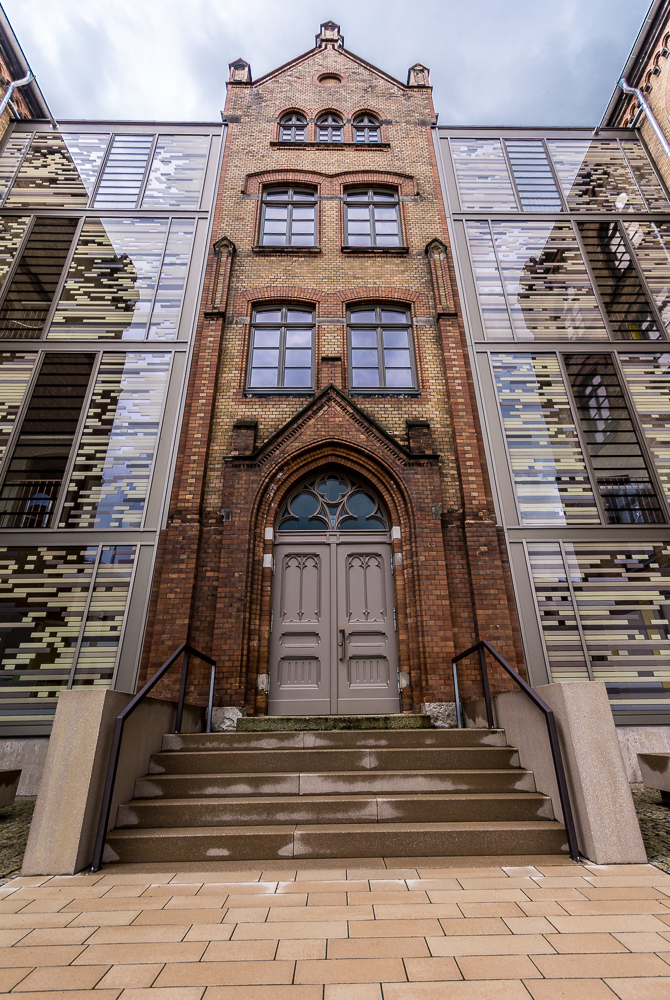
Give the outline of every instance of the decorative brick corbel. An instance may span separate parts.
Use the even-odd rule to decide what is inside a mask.
[[[445,243],[436,237],[428,243],[425,249],[429,262],[434,294],[438,312],[438,316],[452,316],[456,315],[455,301],[449,268],[449,250]]]
[[[235,244],[228,237],[224,236],[213,245],[213,251],[216,261],[214,278],[212,286],[212,292],[209,304],[205,314],[206,318],[216,318],[225,314],[233,260],[236,250]]]

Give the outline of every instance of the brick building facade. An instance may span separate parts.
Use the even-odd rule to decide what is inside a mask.
[[[145,642],[141,677],[151,673],[186,639],[218,661],[215,704],[244,706],[248,713],[265,713],[279,672],[272,646],[273,588],[279,586],[274,550],[287,517],[292,526],[291,496],[309,481],[319,504],[328,477],[377,499],[392,550],[394,630],[386,639],[397,646],[401,711],[421,711],[421,704],[453,701],[450,658],[480,637],[490,639],[513,664],[523,665],[504,541],[495,520],[431,131],[435,118],[427,68],[416,64],[404,84],[346,50],[337,24],[325,22],[312,49],[254,82],[244,60],[231,63],[224,117],[228,129],[169,517],[162,535]],[[190,697],[205,700],[209,676],[194,667]],[[321,652],[335,661],[337,621],[332,620]],[[464,695],[478,692],[475,666],[463,673]],[[300,355],[304,369],[290,368],[289,360]],[[301,318],[304,330],[291,328],[291,316]],[[288,346],[303,337],[302,353]]]

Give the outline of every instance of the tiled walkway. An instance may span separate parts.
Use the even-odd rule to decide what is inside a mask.
[[[17,878],[0,888],[0,996],[19,995],[26,1000],[118,1000],[447,1000],[668,1000],[670,996],[670,876],[649,865],[609,866],[577,865],[554,858],[492,859],[416,859],[304,862],[299,867],[255,864],[217,865],[207,871],[113,865],[95,875],[46,878]]]

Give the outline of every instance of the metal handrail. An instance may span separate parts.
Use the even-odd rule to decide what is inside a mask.
[[[183,655],[181,678],[174,733],[181,733],[189,659],[192,655],[211,665],[210,688],[206,732],[211,732],[211,722],[216,661],[186,643],[182,643],[137,694],[132,699],[116,718],[95,843],[91,871],[96,872],[100,870],[110,814],[115,781],[124,726],[127,719],[179,657]]]
[[[459,696],[457,662],[478,651],[479,655],[488,727],[495,728],[485,653],[488,651],[545,716],[555,773],[571,858],[575,861],[580,861],[576,830],[553,710],[507,662],[487,640],[481,640],[452,659],[452,667],[458,728],[463,728],[461,708]]]

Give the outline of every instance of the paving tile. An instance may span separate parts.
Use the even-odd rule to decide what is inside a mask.
[[[37,928],[33,930],[17,943],[17,947],[29,946],[60,945],[67,944],[71,945],[84,944],[97,929],[95,926],[81,927],[51,928]]]
[[[628,864],[624,865],[620,864],[604,864],[600,865],[586,861],[584,865],[585,872],[590,876],[624,875],[629,876],[652,874],[659,870],[649,863]]]
[[[372,906],[359,905],[355,906],[332,906],[310,907],[309,918],[316,921],[349,920],[373,920],[375,915]],[[271,909],[268,918],[268,922],[277,921],[304,921],[307,916],[303,908],[288,908],[290,909],[275,910]]]
[[[610,888],[600,888],[597,882],[595,885],[589,885],[580,889],[581,894],[590,900],[625,900],[668,899],[660,888],[650,887]]]
[[[670,978],[651,979],[640,981],[627,979],[607,978],[606,983],[620,1000],[666,1000],[670,994]]]
[[[155,909],[160,910],[164,905],[164,900],[153,898],[143,898],[140,905],[138,898],[126,896],[112,897],[107,896],[100,898],[77,898],[63,906],[63,912],[74,911],[82,912],[117,911],[137,909],[139,904],[143,910]]]
[[[549,916],[549,920],[561,934],[572,933],[576,934],[600,932],[611,933],[634,932],[661,932],[666,930],[666,926],[653,915],[645,915],[641,916],[608,914],[603,916]]]
[[[18,929],[6,929],[0,930],[0,947],[11,947],[31,932],[26,928],[20,928]],[[69,942],[57,942],[60,943],[80,943],[71,941]]]
[[[0,991],[4,992],[8,992],[25,978],[32,971],[32,967],[19,967],[10,969],[0,969]]]
[[[446,935],[486,935],[511,934],[510,930],[501,918],[496,917],[480,918],[462,918],[457,919],[441,918],[440,922]]]
[[[225,902],[226,907],[242,908],[261,907],[289,907],[304,908],[307,904],[307,893],[283,894],[256,893],[242,894],[235,893],[228,896]],[[342,893],[342,905],[346,905],[346,894]]]
[[[564,916],[568,914],[566,910],[558,901],[544,901],[540,902],[534,901],[520,902],[518,905],[522,912],[529,916],[545,916],[550,917],[553,915],[559,915]]]
[[[51,966],[68,966],[85,949],[81,946],[63,946],[48,946],[0,948],[0,968]]]
[[[529,995],[522,983],[517,980],[507,980],[483,981],[473,981],[422,983],[414,982],[403,984],[382,984],[384,1000],[529,1000]]]
[[[192,897],[188,896],[173,895],[167,902],[159,900],[146,900],[147,904],[155,901],[157,909],[159,904],[167,910],[178,909],[214,909],[221,908],[228,898],[229,894],[224,891],[220,893],[214,893],[207,895],[200,895]],[[145,898],[143,896],[143,906]],[[244,897],[245,899],[254,897]]]
[[[55,927],[64,927],[69,924],[73,919],[73,914],[50,913],[48,914],[10,914],[0,915],[0,928],[12,930],[18,928]],[[670,911],[666,911],[669,917],[670,917]]]
[[[110,911],[102,912],[95,914],[93,919],[89,913],[73,914],[68,913],[66,916],[73,916],[68,926],[90,926],[92,921],[99,926],[116,926],[129,925],[134,919],[139,918],[142,912],[141,910]]]
[[[459,908],[465,917],[512,917],[516,916],[521,917],[525,915],[520,903],[501,901],[503,902],[479,903],[458,903]]]
[[[609,933],[565,933],[553,934],[550,939],[553,948],[561,954],[615,953],[625,952],[626,948]],[[642,950],[653,951],[658,949],[639,949]]]
[[[333,939],[328,942],[327,959],[384,958],[400,958],[431,957],[425,939],[418,937],[405,937],[403,938],[377,938]]]
[[[514,878],[506,877],[491,878],[473,877],[462,877],[457,880],[464,890],[470,890],[487,889],[491,890],[500,889],[524,889],[527,887],[533,887],[537,884],[529,877]]]
[[[26,886],[39,886],[49,881],[50,876],[17,876],[7,883],[6,887],[14,889]]]
[[[198,986],[228,986],[290,984],[293,980],[295,962],[289,961],[248,961],[242,962],[173,963],[165,965],[154,984],[155,987]],[[276,999],[276,992],[271,995]]]
[[[11,898],[19,898],[27,900],[56,899],[68,900],[76,898],[99,898],[107,892],[109,887],[101,886],[89,886],[83,885],[76,890],[72,887],[63,887],[48,885],[34,888],[27,887],[19,889]]]
[[[343,938],[347,937],[347,922],[343,920],[327,922],[316,921],[288,923],[238,924],[232,936],[232,940],[291,939],[312,939]],[[354,925],[358,927],[379,926],[376,922],[359,921]],[[392,936],[403,936],[403,932],[399,932]],[[436,920],[433,924],[439,925]]]
[[[547,940],[540,935],[516,935],[509,934],[503,935],[459,937],[454,936],[439,938],[427,937],[427,942],[432,955],[436,957],[470,955],[539,955],[548,953],[555,954],[554,950]]]
[[[532,880],[538,888],[549,889],[576,888],[580,890],[588,887],[591,883],[584,877],[585,873],[581,876],[575,875],[549,876],[541,875]]]
[[[358,898],[358,902],[366,901],[360,897],[370,897],[370,893],[357,892],[353,894],[349,894],[345,891],[339,892],[315,892],[308,893],[307,900],[307,906],[326,906],[330,905],[339,906],[346,906],[348,901],[347,895],[354,895]],[[292,899],[292,895],[286,896],[276,896],[272,899]],[[356,902],[356,900],[349,900],[351,902]]]
[[[144,889],[141,885],[137,887],[140,891],[143,898],[160,896],[166,898],[177,895],[182,896],[193,896],[201,890],[201,884],[179,884],[169,883],[166,885],[151,885]],[[109,890],[110,896],[114,891],[114,889]],[[124,887],[114,887],[115,889]]]
[[[224,917],[224,921],[230,923],[264,923],[268,918],[271,909],[267,906],[249,907],[235,907],[227,908],[223,911]],[[284,915],[292,911],[281,909],[274,919],[281,920],[290,919]],[[295,919],[304,920],[306,915],[304,907],[300,907]],[[218,912],[216,911],[200,911],[203,912]]]
[[[535,885],[527,888],[524,891],[528,898],[535,901],[549,900],[566,901],[570,900],[575,901],[584,901],[585,899],[578,889],[570,887],[559,888],[545,888]]]
[[[266,881],[285,882],[295,880],[297,872],[297,870],[283,869],[277,869],[275,870],[269,869],[263,871],[261,875],[261,881]]]
[[[489,902],[512,901],[523,901],[529,899],[523,890],[513,889],[447,890],[433,890],[427,889],[431,902],[452,902],[456,903],[467,902]]]
[[[668,966],[654,954],[617,954],[541,955],[533,952],[533,960],[545,978],[574,978],[578,976],[585,978],[665,976],[668,971]]]
[[[374,915],[376,920],[399,919],[411,920],[417,918],[423,919],[436,918],[451,918],[463,921],[464,919],[456,903],[421,903],[414,905],[410,904],[402,905],[397,904],[391,905],[382,903],[374,906]]]
[[[424,937],[429,935],[434,936],[443,936],[443,931],[438,919],[420,919],[410,920],[399,919],[397,920],[369,921],[350,921],[349,926],[349,937],[394,937],[417,936]],[[329,934],[328,937],[334,936]]]
[[[375,889],[367,892],[347,892],[349,904],[373,904],[381,903],[391,905],[418,905],[429,903],[428,894],[424,891],[409,890],[397,891],[394,886],[394,891],[387,891]]]
[[[624,875],[588,877],[590,884],[604,888],[623,888],[647,886],[666,888],[670,893],[670,876],[656,869],[654,874],[629,877]]]
[[[400,958],[394,959],[385,958],[383,959],[331,959],[324,961],[297,961],[296,966],[294,983],[301,984],[335,983],[339,984],[352,983],[358,984],[363,983],[396,982],[407,982],[403,963]]]
[[[310,869],[298,870],[296,874],[296,882],[308,881],[320,881],[347,880],[347,872],[346,868],[339,868],[335,869]],[[355,879],[367,879],[368,876],[359,874],[351,877]]]
[[[323,880],[314,882],[304,881],[281,882],[277,884],[276,894],[308,893],[317,892],[322,893],[358,891],[362,892],[369,891],[369,883],[365,880],[353,880],[340,879],[331,881]]]
[[[198,896],[220,895],[224,896],[233,893],[239,896],[254,895],[271,895],[276,892],[278,883],[274,881],[267,881],[263,880],[249,883],[227,882],[204,883],[196,887]],[[173,882],[167,888],[172,888]],[[186,884],[183,888],[189,888]]]
[[[98,884],[107,886],[118,885],[135,885],[139,884],[147,886],[153,884],[167,883],[173,879],[177,880],[175,872],[165,873],[154,873],[148,874],[140,872],[136,873],[127,872],[123,873],[117,872],[105,872]]]
[[[431,869],[421,866],[418,870],[421,881],[437,879],[446,880],[455,880],[461,878],[473,877],[482,878],[500,878],[501,868],[498,866],[485,866],[479,867],[465,866],[455,866],[452,868]]]
[[[89,945],[161,942],[181,942],[190,928],[190,924],[180,925],[139,925],[97,928],[87,942]]]
[[[519,934],[552,934],[556,933],[555,927],[543,916],[521,916],[519,917],[508,917],[504,918],[504,922],[509,928],[512,933]]]
[[[408,958],[404,960],[406,973],[409,980],[413,982],[423,982],[457,980],[462,978],[455,960],[451,957]]]
[[[230,924],[212,924],[201,923],[197,924],[193,924],[183,940],[188,941],[216,941],[229,940],[234,930],[234,925]]]
[[[666,935],[662,935],[651,932],[646,933],[630,932],[620,932],[612,935],[631,952],[665,952],[670,951],[670,944]]]
[[[222,870],[216,872],[209,871],[201,872],[197,871],[189,872],[176,872],[169,881],[172,883],[178,883],[185,884],[194,882],[198,882],[202,884],[209,883],[258,883],[261,879],[262,872],[260,870],[240,871],[225,871],[225,879]]]
[[[572,900],[562,903],[564,910],[573,915],[622,914],[662,914],[670,916],[667,906],[661,900],[599,900],[595,901],[587,900],[579,901]]]
[[[272,985],[274,986],[258,986],[208,987],[205,992],[203,1000],[322,1000],[323,992],[323,987],[319,985],[299,986]],[[157,996],[152,1000],[160,1000]]]
[[[96,989],[94,993],[89,990],[66,990],[54,992],[50,990],[48,991],[30,991],[18,993],[12,992],[11,997],[20,996],[22,1000],[57,1000],[91,1000],[117,1000],[121,995],[122,991],[120,988],[110,989]]]
[[[125,989],[121,995],[120,1000],[200,1000],[205,991],[205,987],[177,987],[179,988],[149,989],[135,988]]]
[[[541,974],[531,960],[526,955],[500,955],[496,956],[462,956],[457,958],[456,962],[464,980],[503,980],[529,978],[541,978]]]
[[[208,923],[217,924],[222,922],[226,911],[222,909],[214,910],[207,909],[185,910],[164,910],[144,912],[140,912],[133,922],[134,926],[145,924],[173,924],[178,925],[192,923]]]
[[[404,868],[397,867],[393,868],[381,868],[377,869],[367,868],[347,868],[347,879],[389,880],[408,879],[418,879],[418,873],[416,868]]]
[[[97,988],[142,988],[151,986],[162,969],[163,964],[124,964],[112,966],[106,974],[100,981]],[[154,1000],[160,1000],[157,996]]]
[[[215,961],[219,962],[234,961],[272,961],[275,957],[277,942],[273,940],[265,940],[261,941],[217,941],[209,943],[202,957],[201,961]]]
[[[599,979],[562,979],[560,980],[532,980],[524,982],[533,1000],[615,1000],[615,993]]]
[[[453,878],[427,878],[418,880],[412,879],[407,879],[407,885],[410,890],[419,890],[428,892],[443,891],[459,891],[461,887],[457,879]]]
[[[91,944],[75,961],[75,965],[104,964],[110,965],[117,964],[164,963],[168,962],[191,963],[199,961],[206,947],[202,942],[150,942],[146,943],[102,944]]]
[[[374,892],[419,891],[425,891],[421,882],[415,879],[410,880],[400,879],[372,879],[369,881],[370,891]],[[411,890],[407,881],[413,882],[413,887]]]
[[[66,909],[68,903],[76,903],[75,910],[84,909],[87,903],[92,902],[103,902],[100,900],[83,900],[79,901],[74,899],[70,896],[66,896],[62,898],[55,898],[29,901],[12,897],[0,906],[0,912],[22,912],[28,914],[51,913],[55,913]]]
[[[45,963],[32,972],[15,987],[14,992],[34,991],[81,990],[93,989],[109,969],[109,965],[102,965],[82,967],[64,966],[49,966]]]
[[[362,984],[325,984],[324,989],[324,1000],[382,1000],[381,985],[373,983],[364,983]]]
[[[279,941],[276,954],[277,960],[320,959],[326,959],[326,953],[327,941],[318,939],[287,939]]]

